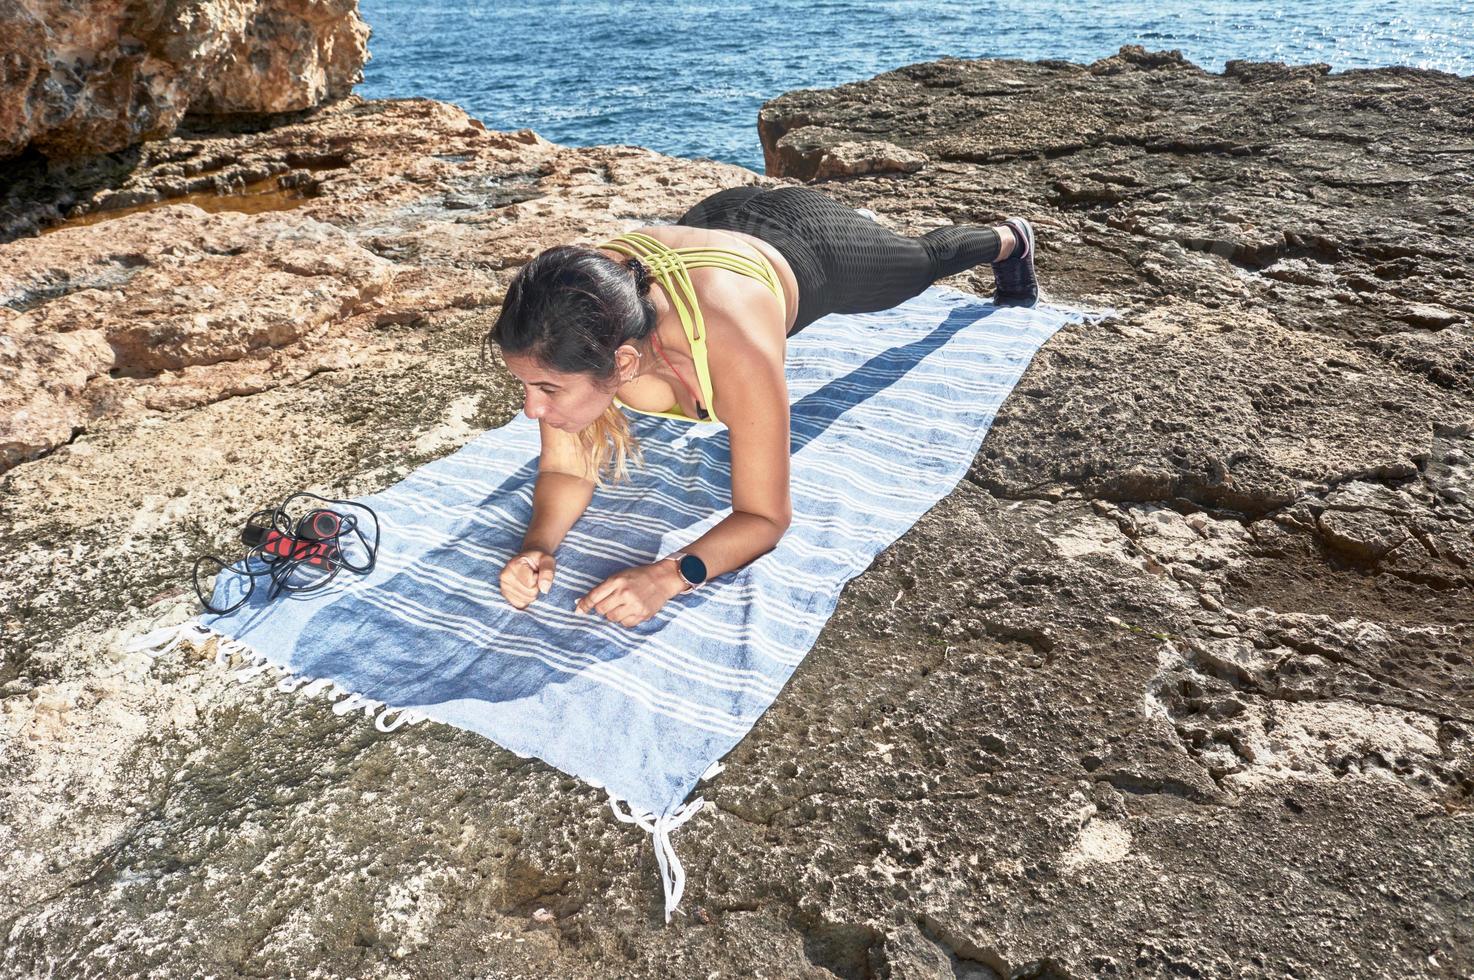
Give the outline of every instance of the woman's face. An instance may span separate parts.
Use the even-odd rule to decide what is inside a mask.
[[[501,358],[508,369],[525,386],[524,411],[529,418],[544,421],[556,428],[571,432],[581,431],[602,416],[611,403],[614,389],[600,387],[591,373],[563,373],[546,368],[530,357],[505,355]]]

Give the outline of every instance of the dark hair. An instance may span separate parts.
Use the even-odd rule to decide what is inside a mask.
[[[631,258],[627,266],[587,246],[563,245],[544,250],[523,266],[509,284],[499,317],[487,335],[487,342],[514,356],[533,356],[541,365],[565,373],[592,372],[606,381],[614,372],[614,352],[621,344],[646,337],[655,327],[655,306],[648,298],[651,274],[641,261]]]
[[[542,251],[522,267],[509,285],[498,318],[485,337],[483,352],[498,350],[504,355],[529,356],[548,369],[564,373],[588,373],[605,386],[614,380],[616,371],[614,352],[625,343],[644,340],[656,329],[656,307],[649,297],[651,273],[636,257],[623,264],[587,246],[560,245]],[[612,470],[616,480],[626,475],[624,459],[631,452],[640,454],[622,411],[612,403],[604,416],[578,434],[598,483],[602,484],[606,470]]]

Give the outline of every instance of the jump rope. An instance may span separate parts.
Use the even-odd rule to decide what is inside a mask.
[[[329,585],[343,569],[364,575],[374,568],[379,542],[379,520],[369,506],[352,501],[333,499],[306,492],[294,492],[275,507],[258,510],[248,517],[240,538],[250,549],[241,557],[229,562],[214,555],[201,555],[195,560],[192,575],[195,592],[207,611],[221,616],[242,607],[255,592],[258,578],[269,578],[268,601],[283,593],[300,594],[316,591]],[[206,579],[228,572],[246,578],[245,594],[238,601],[226,607],[214,607],[202,586],[201,571],[204,567]],[[356,539],[367,558],[356,564],[346,553]],[[372,528],[372,543],[364,533],[357,510],[366,513]],[[298,519],[291,512],[296,501],[310,501],[310,508]]]

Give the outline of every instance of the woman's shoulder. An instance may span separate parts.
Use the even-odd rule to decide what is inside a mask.
[[[627,230],[623,235],[635,234],[646,236],[673,248],[700,247],[711,245],[725,245],[731,243],[733,236],[719,230],[672,224],[665,225],[649,225]]]
[[[771,346],[775,340],[780,348],[786,333],[786,299],[780,299],[763,281],[747,275],[733,275],[727,268],[699,266],[687,269],[703,319],[712,322],[710,341],[724,347],[721,335],[740,334],[739,340],[753,340],[764,346]],[[721,230],[672,225],[652,225],[630,230],[654,239],[667,247],[678,249],[714,247],[729,248],[742,254],[772,261],[764,252],[738,235]]]
[[[700,304],[707,331],[708,349],[716,352],[712,362],[740,375],[746,361],[754,357],[783,363],[786,350],[786,338],[780,316],[781,311],[773,294],[754,282],[747,286],[741,282],[716,281],[704,292]]]

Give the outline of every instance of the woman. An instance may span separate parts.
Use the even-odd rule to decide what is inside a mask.
[[[574,608],[632,627],[653,617],[670,599],[771,551],[789,526],[789,406],[784,376],[785,339],[830,312],[859,313],[892,308],[940,279],[991,261],[998,305],[1032,305],[1037,298],[1032,227],[1018,218],[993,227],[950,226],[913,238],[898,235],[810,187],[743,187],[718,191],[691,208],[675,225],[643,227],[595,247],[557,246],[535,256],[510,283],[500,316],[485,340],[526,388],[525,413],[539,422],[542,449],[529,529],[519,551],[501,571],[501,592],[519,610],[550,589],[556,571],[554,552],[608,473],[623,479],[627,454],[640,456],[621,409],[695,422],[724,423],[729,428],[733,513],[678,553],[615,573],[580,598]]]

